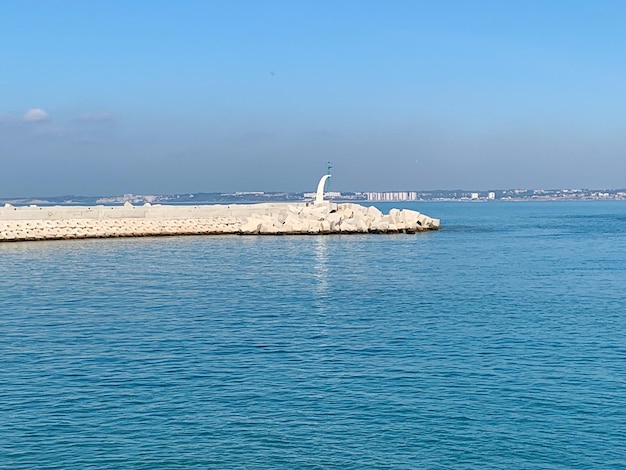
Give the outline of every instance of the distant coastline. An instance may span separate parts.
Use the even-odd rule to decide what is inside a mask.
[[[336,202],[350,202],[363,203],[417,201],[564,201],[607,200],[626,200],[626,189],[549,189],[507,189],[486,191],[458,190],[406,191],[362,192],[334,192],[326,193],[326,198]],[[162,195],[147,195],[127,194],[116,196],[81,196],[73,195],[42,197],[14,197],[0,198],[0,204],[25,205],[113,205],[126,203],[139,204],[150,203],[182,205],[189,204],[240,204],[278,202],[308,202],[314,200],[314,193],[304,192],[262,192],[237,192],[231,193],[209,192]]]

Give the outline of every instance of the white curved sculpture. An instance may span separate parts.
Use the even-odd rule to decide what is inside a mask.
[[[324,202],[324,190],[325,184],[327,179],[331,177],[330,173],[325,175],[324,176],[323,175],[318,184],[316,193],[315,204],[320,204]]]

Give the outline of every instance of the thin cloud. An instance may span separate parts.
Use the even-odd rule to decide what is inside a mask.
[[[75,120],[86,122],[111,121],[114,119],[112,113],[102,112],[95,112],[93,113],[85,113],[78,116]]]
[[[48,113],[44,110],[39,108],[32,108],[27,111],[23,116],[23,120],[27,122],[39,122],[48,121],[49,117]]]

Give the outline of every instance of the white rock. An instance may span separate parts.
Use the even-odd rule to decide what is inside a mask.
[[[374,220],[380,219],[383,215],[382,213],[377,207],[373,206],[369,206],[367,209],[366,214]]]
[[[339,230],[339,226],[342,220],[342,216],[341,213],[337,212],[333,212],[328,215],[325,220],[330,224],[330,230],[333,231],[337,231]]]
[[[320,232],[320,221],[313,220],[309,220],[307,221],[308,225],[306,233],[312,234],[316,234]]]
[[[407,225],[412,226],[416,225],[420,215],[421,215],[419,212],[408,209],[405,209],[401,211],[401,215],[404,221]]]
[[[342,216],[342,218],[350,218],[353,216],[354,212],[352,209],[351,204],[340,204],[338,207],[338,212],[340,212]]]
[[[272,223],[264,222],[260,224],[259,233],[262,234],[276,234],[283,233],[283,229],[276,226]]]
[[[385,221],[384,222],[381,217],[381,219],[375,220],[372,222],[369,228],[371,231],[380,232],[385,232],[389,230],[389,222]]]
[[[262,223],[262,220],[255,218],[250,217],[241,227],[240,230],[242,234],[259,234]]]
[[[328,220],[324,220],[320,222],[320,232],[325,233],[330,233],[331,231],[331,224]]]
[[[303,207],[291,204],[290,203],[287,207],[288,212],[290,212],[299,215],[301,212],[303,208]]]
[[[367,227],[362,219],[353,218],[351,219],[346,219],[341,222],[340,227],[341,232],[350,233],[359,233],[359,232],[363,233],[367,232]]]
[[[392,223],[396,224],[401,221],[403,222],[403,219],[400,210],[394,208],[390,210],[388,215],[391,222]]]

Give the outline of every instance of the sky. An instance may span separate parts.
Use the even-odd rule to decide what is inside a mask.
[[[0,197],[145,194],[250,191],[313,191],[329,160],[333,162],[333,191],[465,189],[469,190],[563,188],[617,189],[626,187],[626,2],[619,0],[462,0],[263,0],[141,1],[0,0]]]

